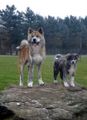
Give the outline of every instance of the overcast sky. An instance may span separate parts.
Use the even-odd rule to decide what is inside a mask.
[[[35,14],[39,14],[43,16],[48,16],[48,15],[56,17],[59,16],[57,17],[63,18],[67,16],[70,16],[71,15],[79,17],[80,16],[84,18],[86,15],[87,17],[87,0],[0,0],[0,9],[5,9],[7,4],[8,5],[10,6],[14,4],[17,9],[17,10],[21,11],[25,11],[28,6],[31,10],[33,10]]]

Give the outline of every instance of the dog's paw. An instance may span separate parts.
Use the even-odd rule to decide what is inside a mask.
[[[22,87],[23,87],[23,84],[20,80],[19,86]]]
[[[75,83],[72,81],[71,80],[70,85],[71,87],[75,87]]]
[[[54,80],[53,83],[56,84],[59,82],[56,80]]]
[[[28,87],[30,88],[33,87],[33,82],[32,81],[28,83]]]
[[[69,85],[65,80],[64,83],[64,87],[69,87]]]
[[[40,77],[39,81],[38,79],[39,85],[44,85],[44,83],[42,79]]]

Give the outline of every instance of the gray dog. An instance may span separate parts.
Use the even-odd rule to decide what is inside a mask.
[[[20,72],[20,86],[23,86],[23,77],[24,67],[26,63],[28,66],[28,87],[32,87],[33,85],[33,77],[34,75],[33,76],[34,72],[33,74],[34,70],[34,66],[36,63],[38,70],[38,79],[39,85],[43,85],[44,83],[42,79],[41,72],[41,66],[45,57],[46,53],[45,52],[45,42],[44,33],[42,28],[38,29],[37,31],[30,28],[28,30],[28,40],[22,40],[20,46],[17,47],[17,48],[19,52],[19,56]]]
[[[60,76],[63,81],[65,87],[69,87],[70,86],[75,87],[74,79],[77,66],[77,62],[79,57],[79,55],[75,53],[71,54],[64,55],[58,54],[55,56],[54,65],[53,70],[54,68],[54,83],[57,83],[57,76],[59,72],[60,74]],[[70,79],[71,80],[67,81],[68,77]]]

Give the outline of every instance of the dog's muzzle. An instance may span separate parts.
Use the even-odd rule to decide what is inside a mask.
[[[76,60],[72,60],[71,63],[71,64],[75,65],[73,64],[76,64]]]
[[[41,41],[35,38],[33,38],[31,42],[33,44],[39,45],[40,42]]]

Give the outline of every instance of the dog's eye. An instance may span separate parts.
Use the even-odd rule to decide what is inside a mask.
[[[37,38],[40,36],[36,35]]]
[[[34,36],[35,35],[30,36],[33,38]]]

